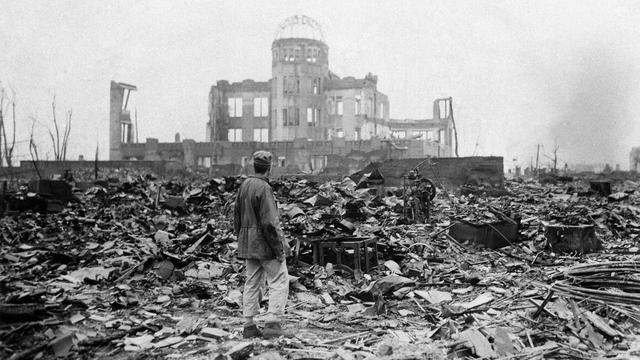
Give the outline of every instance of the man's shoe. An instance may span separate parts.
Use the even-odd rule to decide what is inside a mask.
[[[243,338],[248,338],[261,337],[262,335],[261,331],[258,328],[256,324],[252,324],[252,325],[245,326],[243,329]]]
[[[263,333],[263,337],[266,339],[276,338],[282,335],[284,335],[281,325],[279,322],[269,322],[264,325],[266,326],[265,327]]]

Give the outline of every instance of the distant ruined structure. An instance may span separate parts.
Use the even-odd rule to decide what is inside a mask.
[[[630,153],[630,161],[629,170],[634,172],[638,172],[640,169],[640,147],[633,147]]]
[[[136,86],[123,83],[119,83],[112,81],[110,85],[110,125],[109,130],[110,148],[109,159],[123,159],[122,148],[122,144],[129,144],[134,142],[134,128],[128,108],[128,104],[131,91],[137,91]]]
[[[279,27],[272,45],[272,77],[266,81],[245,80],[231,83],[220,79],[211,88],[209,94],[209,118],[206,126],[205,143],[187,139],[170,143],[161,143],[150,137],[143,143],[133,142],[131,118],[127,109],[127,99],[136,86],[111,82],[110,160],[178,160],[188,166],[229,167],[242,171],[249,163],[253,152],[260,149],[269,150],[274,154],[274,171],[284,173],[306,172],[317,173],[333,167],[359,168],[372,161],[431,157],[450,157],[454,155],[455,137],[451,98],[438,99],[433,102],[433,117],[429,119],[389,119],[390,107],[388,97],[377,89],[378,77],[369,73],[362,78],[340,77],[329,70],[328,49],[322,29],[316,21],[306,16],[293,16],[285,20]]]

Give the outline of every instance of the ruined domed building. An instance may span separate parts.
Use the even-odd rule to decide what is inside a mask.
[[[278,28],[271,46],[271,78],[266,81],[244,80],[238,83],[220,79],[211,87],[209,95],[209,117],[206,127],[206,141],[200,144],[188,139],[178,143],[159,143],[154,139],[148,139],[146,144],[131,144],[131,136],[119,134],[118,129],[128,129],[127,125],[112,124],[112,160],[125,159],[151,160],[184,158],[186,165],[246,167],[253,152],[260,149],[270,150],[277,161],[273,172],[290,173],[300,171],[317,173],[332,167],[360,168],[370,162],[391,159],[435,157],[449,157],[454,155],[454,130],[450,98],[433,101],[433,117],[429,119],[405,120],[391,120],[388,96],[378,90],[376,76],[369,73],[360,78],[351,76],[341,77],[330,70],[329,49],[320,24],[307,16],[292,16],[283,21]],[[115,85],[117,95],[124,90],[112,82],[112,100]],[[112,122],[122,119],[121,114],[112,114]]]

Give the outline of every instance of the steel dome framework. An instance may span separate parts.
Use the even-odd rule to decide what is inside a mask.
[[[314,19],[304,15],[295,15],[285,19],[278,27],[275,33],[275,39],[296,38],[303,38],[312,39],[325,42],[325,34],[320,24]]]

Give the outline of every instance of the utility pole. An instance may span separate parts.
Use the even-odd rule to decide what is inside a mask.
[[[554,174],[557,174],[557,163],[558,157],[557,159],[557,154],[559,147],[559,145],[556,145],[553,152],[554,156],[553,160],[553,164]]]
[[[536,163],[536,176],[539,181],[539,158],[540,144],[537,145]]]
[[[459,158],[458,149],[458,136],[456,127],[455,122],[453,116],[453,108],[452,101],[453,103],[452,97],[449,97],[449,114],[452,122],[454,135],[455,135],[455,156]]]
[[[138,136],[138,123],[137,108],[135,108],[134,117],[135,115],[135,142],[138,143],[139,143]]]

